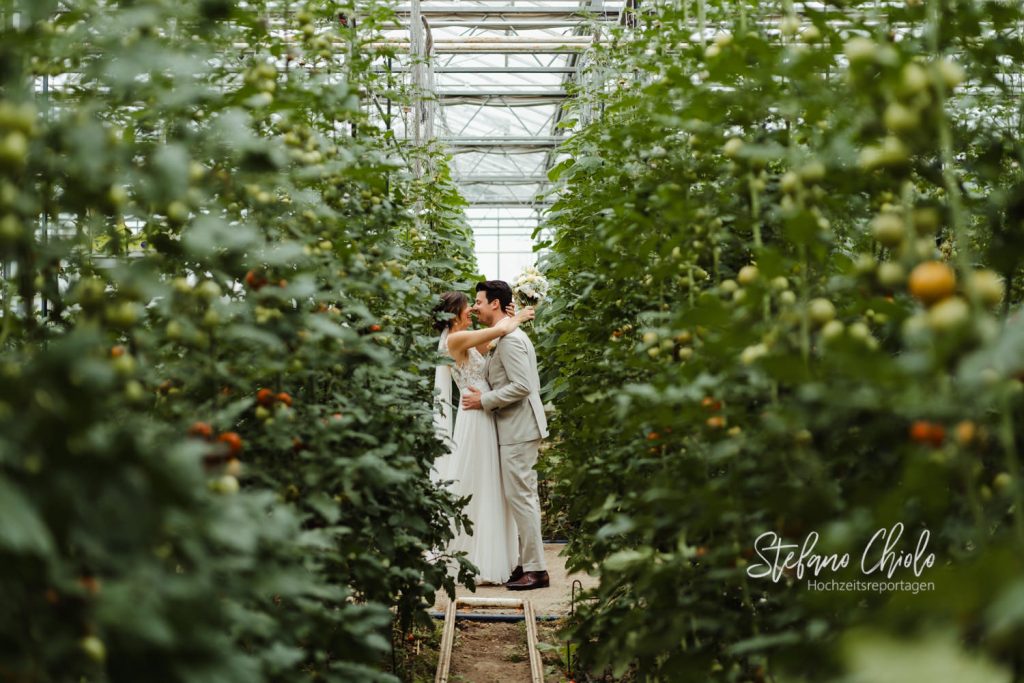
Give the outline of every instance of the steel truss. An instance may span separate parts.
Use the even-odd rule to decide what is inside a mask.
[[[490,220],[517,210],[536,226],[541,212],[550,204],[548,172],[555,163],[566,131],[558,125],[593,46],[607,36],[609,27],[621,22],[628,0],[461,0],[405,0],[397,9],[397,23],[370,47],[387,47],[398,52],[400,58],[379,69],[400,75],[413,85],[414,107],[404,137],[417,144],[436,138],[453,156],[453,176],[473,209],[470,219],[491,238],[495,229]]]

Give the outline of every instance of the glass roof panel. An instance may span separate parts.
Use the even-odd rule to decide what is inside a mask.
[[[566,97],[567,85],[575,78],[600,21],[617,22],[624,2],[595,0],[424,0],[419,4],[433,50],[429,65],[431,89],[425,96],[433,101],[433,134],[443,142],[452,155],[452,173],[470,204],[467,216],[474,228],[481,269],[490,277],[513,278],[522,266],[535,262],[532,235],[545,204],[542,198],[548,187],[546,173],[556,161],[561,130],[556,129]],[[385,34],[389,40],[409,42],[411,5],[407,0],[397,7],[405,25]],[[404,84],[410,84],[411,63],[407,52],[392,61],[391,68],[401,74]],[[393,125],[397,136],[407,138],[412,112],[401,110]]]

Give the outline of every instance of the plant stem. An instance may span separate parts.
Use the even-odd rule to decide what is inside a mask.
[[[1020,474],[1020,468],[1016,453],[1015,432],[1012,414],[1013,405],[1008,391],[1002,398],[1001,414],[1000,437],[1005,453],[1007,471],[1010,475],[1014,501],[1014,526],[1019,541],[1024,543],[1024,495],[1021,490],[1019,478]]]
[[[963,274],[968,273],[971,267],[970,250],[966,228],[961,192],[955,171],[951,128],[945,108],[947,100],[946,84],[938,68],[938,62],[941,58],[939,40],[941,0],[930,0],[928,8],[929,22],[929,38],[930,48],[936,60],[930,69],[937,96],[936,109],[942,172],[951,218],[959,265]]]

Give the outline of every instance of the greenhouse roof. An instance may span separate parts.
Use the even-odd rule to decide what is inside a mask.
[[[619,22],[624,4],[621,0],[585,0],[579,3],[562,0],[465,0],[454,2],[424,0],[416,6],[406,1],[397,7],[404,26],[386,34],[387,38],[415,53],[417,37],[411,36],[414,14],[420,12],[425,28],[423,52],[430,53],[423,91],[429,104],[426,136],[439,139],[453,156],[453,174],[471,208],[468,213],[475,230],[481,267],[488,276],[511,278],[521,266],[534,261],[531,234],[546,203],[547,171],[552,167],[564,132],[558,126],[573,84],[603,24]],[[396,133],[412,138],[409,111]],[[413,62],[406,57],[391,69],[413,72]]]

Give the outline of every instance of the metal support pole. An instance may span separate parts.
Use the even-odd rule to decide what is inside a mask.
[[[424,28],[422,23],[421,6],[420,0],[411,0],[411,11],[410,32],[412,63],[413,109],[413,144],[418,147],[423,144],[424,132],[422,123],[424,119],[425,59],[426,58]],[[414,161],[414,171],[416,176],[420,177],[423,171],[420,161],[417,157]]]

